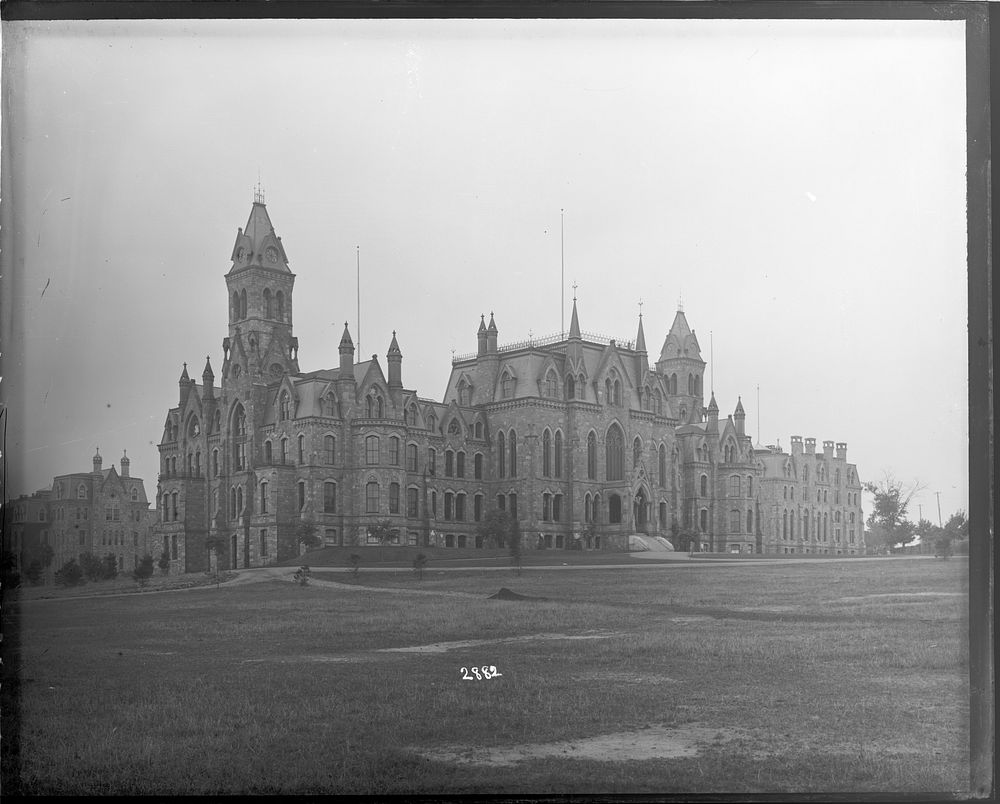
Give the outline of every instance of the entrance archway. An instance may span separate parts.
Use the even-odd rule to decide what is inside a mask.
[[[640,488],[635,495],[633,502],[633,519],[636,531],[646,531],[648,520],[648,500],[644,489]]]

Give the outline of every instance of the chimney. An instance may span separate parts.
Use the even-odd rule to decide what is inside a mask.
[[[823,449],[824,457],[828,460],[832,459],[834,454],[834,441],[823,441]]]
[[[815,438],[805,438],[805,454],[810,455],[815,455],[815,450],[816,442]]]
[[[791,438],[791,455],[803,455],[803,442],[801,436],[793,435]]]
[[[130,461],[127,457],[126,451],[123,449],[123,456],[120,463],[121,469],[120,476],[123,478],[129,478],[129,471]]]
[[[838,460],[847,461],[847,444],[844,442],[838,442],[836,445],[836,456]]]

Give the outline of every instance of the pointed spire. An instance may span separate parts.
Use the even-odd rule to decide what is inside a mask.
[[[345,324],[344,330],[340,344],[340,348],[343,349],[349,347],[353,352],[354,346],[349,331],[348,324],[346,321]]]
[[[493,333],[497,333],[498,329],[495,323],[494,314],[491,310],[491,320],[487,331]]]
[[[708,411],[718,413],[719,409],[713,392],[711,396],[710,402],[708,407]]]
[[[645,354],[647,350],[644,334],[642,318],[642,314],[640,311],[639,318],[638,329],[635,348],[637,352]]]
[[[388,355],[401,354],[396,337],[396,332],[397,331],[393,330],[393,334],[391,342],[388,351]]]
[[[578,317],[576,297],[574,292],[573,306],[569,336],[570,338],[577,339],[581,338],[581,332]]]
[[[187,366],[186,361],[183,365],[182,373],[179,379],[180,383],[181,382],[187,383],[190,379],[187,371]]]
[[[481,314],[481,320],[480,325],[478,331],[480,333],[485,333],[487,330],[485,323],[484,316],[485,315]]]
[[[211,384],[214,379],[214,373],[210,364],[210,356],[206,356],[206,362],[202,377],[204,384]]]
[[[741,397],[738,397],[738,402],[735,411],[735,416],[741,416],[741,415],[745,416],[745,412],[741,401]]]

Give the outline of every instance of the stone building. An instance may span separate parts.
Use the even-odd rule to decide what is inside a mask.
[[[124,452],[120,462],[120,471],[113,466],[103,470],[103,460],[98,450],[93,459],[91,472],[71,473],[55,477],[51,488],[38,491],[31,495],[22,495],[8,503],[4,550],[12,556],[16,570],[21,573],[42,545],[49,544],[53,550],[52,568],[57,569],[72,558],[88,553],[101,557],[111,554],[117,558],[119,571],[131,572],[144,555],[152,553],[151,530],[153,518],[142,479],[129,475],[130,460]]]
[[[650,363],[640,314],[633,341],[583,332],[575,298],[569,333],[501,346],[495,317],[480,316],[476,352],[454,358],[444,400],[427,399],[403,384],[401,348],[394,331],[382,365],[377,354],[359,363],[346,323],[335,368],[301,372],[293,329],[293,275],[262,198],[256,197],[245,229],[239,229],[226,276],[229,320],[218,387],[208,358],[199,384],[182,369],[177,405],[168,412],[162,436],[154,540],[185,571],[208,570],[214,553],[221,568],[259,566],[298,555],[300,524],[313,524],[329,545],[366,544],[372,523],[389,520],[395,543],[463,547],[483,546],[476,530],[491,508],[507,510],[519,519],[527,548],[619,549],[635,544],[634,535],[670,540],[684,549],[781,553],[785,543],[763,526],[765,483],[769,452],[755,449],[745,430],[742,403],[722,422],[714,396],[704,407],[704,368],[697,337],[679,309],[655,363]]]

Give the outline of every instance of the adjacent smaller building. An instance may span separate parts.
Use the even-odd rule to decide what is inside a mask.
[[[112,554],[117,558],[119,571],[131,572],[144,555],[151,553],[151,536],[152,515],[142,479],[130,476],[128,456],[124,453],[118,470],[113,466],[103,470],[99,449],[92,462],[92,471],[63,474],[55,477],[51,488],[20,496],[6,505],[3,549],[11,558],[15,570],[21,574],[34,558],[40,555],[44,545],[50,545],[53,553],[51,570],[57,569],[70,560],[88,552],[100,557]]]

